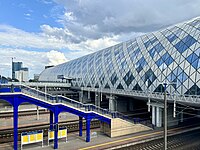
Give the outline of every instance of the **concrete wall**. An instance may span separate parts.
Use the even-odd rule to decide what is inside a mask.
[[[111,125],[110,125],[106,123],[101,123],[101,131],[110,137],[116,137],[130,134],[144,131],[150,130],[152,129],[148,127],[141,124],[135,124],[119,118],[115,118],[111,120]]]

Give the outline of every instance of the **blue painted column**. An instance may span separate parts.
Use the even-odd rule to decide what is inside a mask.
[[[53,128],[53,113],[54,112],[50,111],[50,130],[54,129]]]
[[[79,136],[82,136],[82,132],[83,124],[83,117],[79,117]]]
[[[18,148],[18,105],[19,107],[17,100],[18,102],[18,98],[15,98],[14,96],[13,114],[13,120],[14,134],[14,150],[17,150]]]
[[[90,142],[90,126],[91,118],[87,118],[86,121],[86,142]]]
[[[58,149],[58,115],[59,115],[57,107],[55,108],[54,117],[54,149]]]

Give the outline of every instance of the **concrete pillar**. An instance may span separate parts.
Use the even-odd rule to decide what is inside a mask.
[[[50,111],[50,130],[53,130],[53,113],[54,112]]]
[[[114,111],[116,110],[116,105],[115,107],[116,103],[115,105],[115,99],[112,95],[110,96],[109,97],[109,110]]]
[[[13,109],[13,116],[14,114],[13,122],[14,132],[13,130],[14,134],[14,150],[17,150],[18,148],[18,105],[16,104],[14,104]]]
[[[95,105],[100,107],[100,94],[97,92],[95,92]]]
[[[79,100],[82,104],[83,102],[83,91],[80,91],[79,94]]]
[[[88,118],[86,120],[86,142],[90,142],[90,124],[91,120],[92,119]]]
[[[162,125],[162,108],[158,107],[156,107],[156,127],[161,127]]]
[[[82,132],[83,124],[83,118],[81,117],[79,117],[79,136],[82,136]]]
[[[89,90],[88,92],[88,100],[90,100],[91,99],[90,92]]]
[[[155,125],[156,123],[155,108],[155,106],[152,106],[152,124]]]

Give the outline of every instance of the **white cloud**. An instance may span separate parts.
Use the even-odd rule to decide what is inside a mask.
[[[0,46],[5,48],[0,48],[0,59],[1,61],[0,74],[7,74],[4,68],[9,67],[11,57],[15,56],[18,61],[23,61],[25,66],[30,67],[32,73],[37,73],[42,71],[44,65],[57,64],[66,61],[65,54],[70,60],[90,53],[113,45],[123,41],[131,39],[142,34],[168,26],[172,24],[186,20],[200,15],[200,0],[150,0],[152,1],[146,0],[95,0],[54,0],[58,5],[51,9],[52,14],[49,16],[43,15],[44,18],[49,18],[53,17],[62,27],[57,27],[46,24],[40,25],[41,33],[36,33],[26,32],[11,26],[5,25],[0,25]],[[48,5],[52,4],[52,1],[42,0],[38,0]],[[46,51],[51,49],[53,51],[45,52],[41,52],[33,51],[33,49],[41,49],[41,51]],[[23,16],[30,17],[32,13],[31,11]],[[64,54],[58,51],[66,49]],[[63,5],[65,9],[63,12]]]
[[[7,46],[12,46],[20,48],[28,47],[31,48],[38,48],[47,49],[51,48],[54,49],[58,49],[67,48],[67,44],[64,40],[55,38],[56,37],[45,35],[47,34],[41,33],[32,33],[26,32],[22,30],[15,28],[11,26],[5,25],[0,25],[0,45]]]
[[[0,67],[0,74],[6,76],[10,76],[11,74],[11,58],[14,57],[15,57],[14,61],[22,61],[24,66],[29,68],[29,71],[32,78],[33,76],[33,74],[40,73],[43,69],[44,71],[44,66],[49,65],[57,65],[64,62],[68,61],[68,60],[63,53],[53,50],[46,52],[28,51],[24,49],[10,48],[0,48],[0,58],[1,62]]]
[[[63,49],[70,50],[95,51],[110,46],[119,42],[121,42],[118,40],[119,36],[115,36],[115,35],[107,37],[107,36],[101,38],[93,39],[89,39],[80,37],[73,34],[67,29],[66,28],[62,28],[52,27],[48,25],[42,25],[41,28],[42,32],[40,33],[31,33],[6,25],[0,25],[0,45],[3,46],[21,48],[25,49],[27,48],[48,49]]]
[[[56,65],[66,62],[67,60],[64,54],[60,52],[53,50],[49,51],[51,52],[47,52],[47,55],[46,53],[48,60],[49,58],[49,64],[47,65]]]
[[[32,15],[29,13],[27,13],[23,15],[30,17]]]
[[[90,0],[53,0],[60,5],[64,5],[65,9],[62,16],[59,17],[58,22],[64,25],[63,30],[67,30],[69,32],[74,36],[68,37],[71,42],[82,43],[80,42],[91,40],[97,40],[107,38],[112,38],[118,36],[121,40],[121,36],[123,36],[124,40],[128,40],[128,36],[129,38],[132,33],[144,33],[157,30],[176,23],[195,17],[200,15],[200,10],[199,8],[200,4],[200,0],[192,0],[194,1],[186,0],[144,0],[140,1],[136,0],[100,0],[96,1]],[[73,38],[76,37],[76,40]]]
[[[72,22],[71,20],[63,19],[63,24],[68,30],[72,32],[76,32],[75,28],[79,26],[83,28],[87,26],[93,26],[93,25],[97,26],[96,34],[104,33],[111,33],[116,34],[132,32],[143,32],[156,30],[165,26],[179,22],[200,15],[200,8],[199,10],[200,1],[196,0],[190,1],[192,0],[142,0],[141,1],[135,0],[100,0],[96,1],[88,0],[53,0],[60,5],[65,5],[65,11],[63,14],[63,18],[65,18],[65,14],[69,12],[77,19]]]

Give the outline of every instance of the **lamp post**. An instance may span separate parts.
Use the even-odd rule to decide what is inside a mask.
[[[166,89],[167,83],[164,83],[164,150],[167,150],[167,104],[166,93]]]
[[[167,102],[166,93],[167,83],[164,83],[164,150],[167,150]],[[175,82],[170,83],[168,84],[171,85],[176,84],[174,85],[178,84]]]

